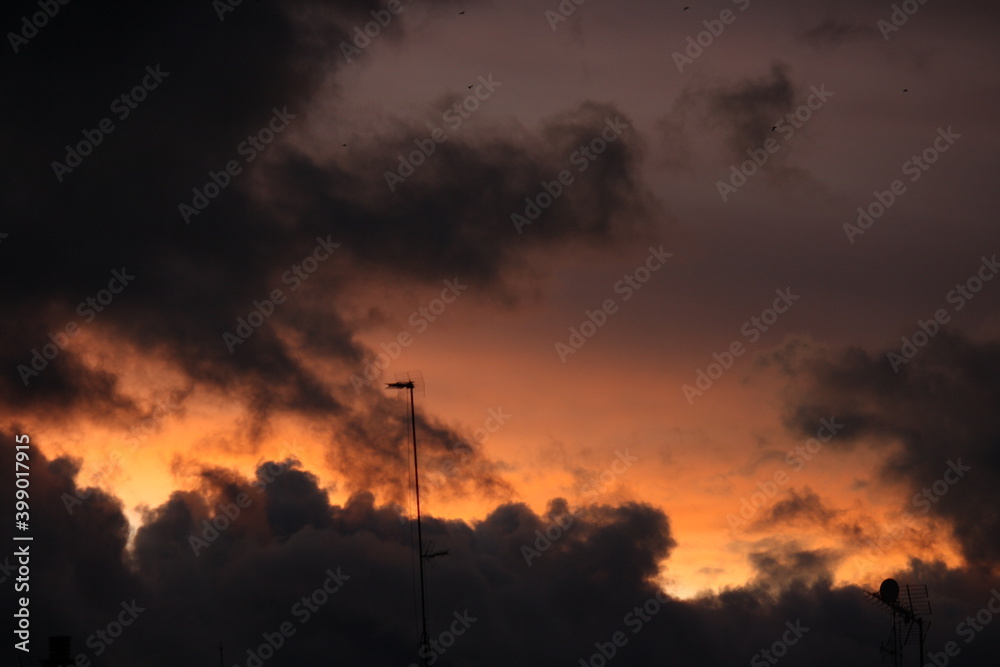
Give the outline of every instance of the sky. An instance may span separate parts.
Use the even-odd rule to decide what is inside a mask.
[[[1000,430],[1000,237],[997,205],[1000,11],[993,2],[773,1],[446,0],[104,3],[17,0],[3,6],[5,103],[2,108],[0,460],[4,463],[0,574],[11,664],[42,664],[49,636],[69,636],[76,666],[221,664],[234,667],[330,664],[437,665],[878,665],[893,622],[888,607],[871,596],[888,577],[930,596],[926,648],[904,647],[907,663],[981,665],[1000,653]],[[421,654],[409,393],[385,386],[413,378],[424,551],[449,553],[425,560],[429,641]]]

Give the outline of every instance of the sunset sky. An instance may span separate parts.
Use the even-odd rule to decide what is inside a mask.
[[[14,475],[5,474],[0,580],[7,619],[16,611],[14,535],[31,534],[31,658],[47,657],[47,636],[73,636],[72,655],[98,666],[219,664],[248,667],[284,621],[294,630],[262,665],[418,665],[418,617],[413,598],[413,485],[407,396],[384,385],[419,371],[416,411],[424,537],[450,554],[427,563],[430,637],[465,628],[431,656],[437,665],[878,664],[890,616],[867,596],[886,578],[928,587],[933,613],[924,660],[979,666],[999,652],[1000,561],[1000,233],[998,229],[1000,12],[994,3],[718,0],[714,2],[461,0],[103,3],[18,1],[4,5],[3,191],[0,236],[3,305],[0,453],[13,470],[17,435],[30,437],[30,531],[14,529]],[[306,619],[293,606],[342,570],[341,588]],[[143,610],[113,643],[95,638],[134,600]]]

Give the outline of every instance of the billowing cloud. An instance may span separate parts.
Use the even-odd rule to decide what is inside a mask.
[[[1000,557],[1000,524],[990,501],[1000,477],[996,455],[1000,434],[993,407],[997,402],[1000,373],[1000,347],[994,340],[976,341],[946,328],[940,331],[919,348],[912,345],[871,352],[856,347],[837,352],[797,347],[788,351],[792,364],[786,367],[796,378],[790,393],[788,424],[805,435],[820,417],[833,414],[845,425],[843,432],[827,445],[833,448],[853,447],[862,439],[888,449],[900,445],[878,473],[887,482],[904,482],[911,491],[904,509],[914,515],[932,514],[948,519],[968,561],[985,566],[994,565]]]
[[[389,506],[377,507],[371,494],[358,492],[343,505],[330,505],[315,478],[293,461],[263,463],[252,481],[221,469],[206,471],[200,492],[178,493],[147,514],[130,547],[122,507],[104,492],[76,487],[76,467],[66,459],[46,460],[41,443],[32,443],[32,515],[31,574],[32,624],[74,637],[74,651],[102,665],[195,663],[213,658],[221,640],[228,663],[243,665],[278,644],[268,665],[299,664],[324,657],[373,664],[416,662],[417,629],[413,593],[413,524]],[[504,504],[476,524],[426,517],[424,540],[446,554],[427,562],[430,636],[441,664],[575,661],[611,649],[628,662],[676,660],[728,664],[746,661],[784,639],[795,661],[818,665],[862,663],[876,654],[885,620],[856,587],[833,588],[828,575],[834,555],[774,544],[750,557],[760,576],[755,584],[686,602],[664,595],[655,583],[660,561],[668,560],[676,541],[662,511],[640,504],[572,508],[556,499],[542,516],[519,504]],[[916,562],[914,573],[943,595],[946,584],[986,604],[991,593],[967,575]],[[974,610],[944,605],[936,619],[949,629]],[[995,647],[995,635],[962,650],[971,660]],[[2,456],[11,457],[14,432],[3,432]],[[113,623],[129,621],[120,634]]]
[[[929,651],[957,641],[963,661],[981,665],[1000,652],[994,623],[968,634],[996,594],[997,532],[997,290],[988,283],[948,326],[911,350],[877,342],[912,331],[979,258],[995,246],[995,116],[983,101],[994,99],[996,3],[924,3],[885,38],[877,22],[898,10],[855,0],[794,5],[744,2],[720,33],[719,8],[650,2],[570,3],[344,0],[90,4],[19,0],[3,7],[8,95],[1,117],[0,284],[6,326],[0,334],[0,461],[13,468],[15,436],[30,433],[30,600],[33,656],[42,659],[47,635],[69,635],[96,667],[216,663],[220,641],[229,665],[418,663],[410,414],[383,386],[405,364],[435,377],[434,396],[415,415],[420,464],[431,633],[439,664],[773,664],[841,665],[874,663],[889,619],[866,595],[885,576],[929,587],[934,611]],[[885,190],[941,127],[961,140],[894,199],[861,239],[843,240],[843,225]],[[19,603],[16,525],[7,504],[0,582],[8,620]],[[757,172],[737,199],[718,198],[731,169]],[[420,331],[409,314],[447,309],[404,353],[400,336]],[[697,35],[701,55],[678,73],[670,55]],[[768,308],[776,288],[802,296],[787,315]],[[711,388],[692,406],[680,388],[695,377]],[[845,425],[831,439],[809,443],[824,418]],[[658,269],[644,259],[652,245],[672,258]],[[13,498],[11,467],[0,479],[0,497]],[[579,355],[552,354],[567,336]],[[762,321],[753,341],[740,324]],[[816,445],[813,458],[786,455]]]

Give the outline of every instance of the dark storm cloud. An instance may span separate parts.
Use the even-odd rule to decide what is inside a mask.
[[[528,133],[502,137],[488,131],[475,138],[449,137],[403,182],[387,183],[386,172],[399,172],[400,158],[414,153],[418,141],[431,142],[429,129],[423,124],[397,124],[350,161],[349,169],[293,157],[280,171],[274,206],[291,213],[315,234],[334,229],[364,274],[371,270],[431,282],[457,276],[479,288],[502,289],[510,268],[526,268],[522,256],[529,250],[558,243],[617,241],[649,231],[658,206],[639,179],[642,152],[628,117],[612,105],[589,103],[549,119],[535,135]],[[538,219],[518,228],[511,219],[514,214],[525,217],[526,198],[535,199],[543,190],[543,182],[556,184],[563,191]],[[607,145],[591,161],[579,151],[597,140]],[[556,181],[561,171],[568,171],[575,180],[564,187]],[[608,144],[601,135],[617,137]]]
[[[806,486],[801,494],[796,489],[790,489],[786,497],[777,502],[767,510],[766,515],[753,523],[753,528],[771,527],[798,522],[805,522],[813,524],[826,525],[837,515],[836,511],[826,507],[822,500],[813,490]]]
[[[263,462],[253,483],[223,469],[206,470],[199,492],[177,492],[163,505],[147,512],[131,553],[126,551],[127,528],[120,504],[102,492],[76,488],[76,466],[65,459],[47,462],[38,443],[32,443],[32,645],[41,656],[46,634],[72,634],[75,651],[94,659],[98,646],[104,653],[94,664],[104,666],[198,664],[216,659],[219,640],[225,645],[227,664],[246,665],[248,656],[288,621],[294,631],[266,664],[280,667],[333,659],[350,664],[409,664],[417,662],[411,538],[414,526],[389,507],[375,507],[371,493],[357,493],[343,506],[330,506],[315,477],[292,462]],[[789,647],[790,664],[830,665],[865,664],[875,659],[887,620],[857,588],[832,588],[828,577],[834,555],[772,543],[750,557],[759,579],[750,585],[685,603],[665,596],[650,582],[675,545],[666,515],[642,503],[574,509],[569,521],[565,500],[555,500],[542,516],[519,504],[503,504],[475,525],[429,518],[424,525],[425,542],[449,553],[427,565],[431,639],[452,628],[463,629],[438,664],[574,664],[598,652],[619,631],[627,642],[615,650],[623,664],[743,664],[784,637],[798,640]],[[934,620],[945,630],[931,638],[941,646],[961,618],[987,604],[990,579],[915,561],[912,572],[897,573],[901,582],[926,583],[943,603]],[[109,645],[98,637],[132,600],[141,612]],[[983,659],[997,646],[996,633],[986,633],[962,650],[968,660]],[[14,431],[0,433],[0,457],[12,461]],[[86,496],[67,513],[63,497]],[[10,545],[10,525],[1,534]]]
[[[13,541],[13,515],[4,534],[4,547],[0,555],[4,615],[11,619],[19,596],[26,593],[32,599],[30,623],[51,628],[50,634],[60,634],[61,629],[82,628],[105,616],[105,611],[117,607],[125,595],[133,596],[139,589],[138,581],[123,564],[122,556],[128,537],[128,524],[119,501],[102,490],[91,488],[88,493],[77,488],[74,481],[79,463],[62,458],[49,462],[31,442],[29,496],[29,534],[33,539],[29,544],[29,582],[17,582],[19,562],[13,552],[27,543]],[[22,432],[16,424],[12,430],[0,430],[2,456],[13,468],[15,435]],[[13,504],[14,484],[12,474],[3,484],[3,495]],[[15,652],[9,645],[2,650],[11,657]]]
[[[803,40],[811,47],[824,50],[831,50],[842,46],[853,45],[863,41],[873,41],[883,39],[876,25],[877,19],[891,11],[890,3],[882,7],[864,0],[820,0],[819,2],[799,3],[789,8],[795,26],[794,31],[796,37]]]
[[[729,134],[729,143],[733,155],[742,157],[747,149],[761,147],[768,138],[775,138],[772,129],[775,120],[791,110],[801,94],[790,78],[788,64],[776,63],[771,66],[768,74],[710,91],[707,102],[710,114]]]
[[[86,366],[78,356],[64,350],[50,362],[46,355],[58,350],[57,343],[48,337],[49,333],[65,336],[64,332],[46,328],[27,318],[11,320],[18,322],[18,326],[7,327],[0,336],[3,341],[3,374],[0,378],[0,395],[5,406],[14,411],[29,411],[43,404],[59,414],[68,416],[74,413],[101,414],[110,419],[117,417],[124,419],[130,414],[136,414],[137,409],[131,400],[121,392],[118,378],[114,373]],[[21,374],[28,378],[33,391],[26,393]]]
[[[695,155],[711,163],[697,166],[718,172],[732,166],[738,166],[765,150],[766,168],[760,169],[760,176],[779,182],[794,181],[797,187],[820,188],[820,184],[805,170],[794,164],[792,149],[804,130],[805,124],[794,115],[799,111],[806,119],[823,112],[821,107],[837,92],[824,89],[821,81],[804,81],[792,76],[791,66],[779,61],[772,63],[765,73],[736,80],[710,81],[694,80],[685,86],[669,113],[659,121],[658,128],[665,155],[660,158],[661,163],[673,170],[695,171]],[[698,137],[698,146],[692,145],[690,137]]]
[[[801,93],[790,77],[788,64],[776,62],[762,75],[737,81],[715,82],[695,82],[688,84],[678,97],[671,114],[661,122],[661,128],[673,141],[690,132],[695,127],[715,133],[721,133],[724,147],[730,159],[746,159],[746,149],[761,147],[767,139],[779,138],[772,130],[776,121],[793,108]]]
[[[380,388],[364,391],[366,410],[352,412],[339,421],[327,455],[330,464],[344,475],[348,491],[372,491],[392,502],[402,503],[411,464],[411,424],[406,403],[386,396]],[[462,435],[431,417],[418,407],[416,415],[419,443],[422,490],[431,497],[455,498],[474,493],[495,501],[511,499],[515,491],[502,477],[500,464],[485,458],[476,440]]]
[[[251,410],[250,438],[260,437],[274,411],[293,410],[319,417],[344,410],[334,391],[289,344],[289,329],[305,352],[358,366],[371,354],[355,341],[353,326],[337,313],[337,296],[363,283],[368,272],[413,278],[430,285],[457,276],[484,291],[511,294],[506,281],[530,250],[580,241],[604,244],[647,229],[656,206],[637,176],[641,154],[636,137],[614,106],[587,103],[550,121],[540,133],[443,144],[422,171],[390,195],[382,175],[425,129],[404,123],[388,129],[344,168],[299,155],[286,137],[307,120],[319,83],[347,62],[337,47],[378,3],[243,3],[220,22],[210,2],[145,5],[117,2],[96,9],[70,4],[5,66],[12,88],[25,92],[3,111],[6,238],[0,250],[7,256],[0,286],[20,326],[3,330],[0,399],[21,408],[58,407],[64,416],[76,404],[111,410],[126,402],[111,371],[85,364],[81,340],[62,333],[70,323],[100,340],[112,340],[174,364],[198,385],[227,392]],[[577,181],[520,237],[510,219],[565,169],[574,170]],[[76,145],[107,116],[115,127],[72,172],[53,173],[52,161],[66,162],[66,145]],[[571,154],[620,118],[625,132],[580,174],[569,161]],[[113,270],[134,276],[109,302],[84,318],[78,305],[107,292]],[[289,273],[320,246],[325,259],[299,293]],[[179,213],[211,179],[227,184],[197,215]],[[274,309],[274,316],[235,345],[222,334],[238,334],[238,319]],[[34,351],[55,344],[49,334],[67,344],[54,359],[36,358],[40,373],[24,382],[16,367],[30,369]],[[281,126],[274,141],[245,162],[248,135]],[[146,80],[146,98],[130,109],[114,99]],[[384,33],[404,35],[405,12]],[[241,173],[219,177],[230,159],[240,163]],[[265,304],[275,289],[282,289],[289,302]]]
[[[0,333],[0,404],[23,415],[44,413],[48,419],[129,427],[142,421],[149,409],[126,394],[116,370],[94,362],[86,337],[110,354],[114,345],[183,373],[176,409],[183,410],[193,389],[224,393],[244,408],[230,446],[251,452],[269,434],[274,414],[294,410],[331,432],[327,457],[350,491],[373,491],[400,502],[406,474],[408,435],[405,409],[374,390],[353,394],[347,376],[375,354],[355,341],[355,325],[339,313],[338,298],[364,288],[369,274],[433,284],[456,278],[482,294],[512,296],[508,282],[538,248],[558,248],[578,242],[606,244],[648,231],[656,206],[638,177],[642,153],[629,119],[612,105],[587,103],[550,119],[539,131],[504,134],[494,130],[442,145],[427,165],[394,194],[387,190],[383,173],[425,128],[408,120],[393,124],[363,150],[352,149],[352,165],[318,164],[296,150],[287,136],[306,123],[320,83],[346,63],[338,46],[378,3],[243,3],[219,21],[211,3],[188,2],[148,5],[118,2],[96,8],[71,4],[3,68],[20,101],[3,109],[5,239],[0,289],[18,324]],[[514,496],[499,467],[447,426],[419,415],[427,495],[453,498],[472,493],[502,501]],[[572,170],[576,180],[536,222],[519,235],[510,218],[564,170]],[[199,214],[183,217],[178,208],[225,169],[230,159],[243,166]],[[51,162],[67,163],[66,148],[91,135],[106,116],[115,126],[79,165],[55,175]],[[609,124],[624,129],[582,173],[570,161],[573,153],[610,130]],[[285,127],[249,164],[241,152],[248,135],[274,127]],[[319,248],[324,258],[298,291],[291,271]],[[200,498],[181,495],[157,513],[171,519],[201,506]],[[248,336],[237,329],[238,319],[269,308],[274,313]],[[145,99],[130,108],[116,98],[146,80]],[[339,380],[320,375],[317,357],[349,368]],[[32,368],[32,350],[39,350],[37,373],[25,385],[16,367]],[[406,14],[384,31],[388,40],[403,36]],[[283,510],[275,519],[286,534],[298,529]],[[275,289],[282,289],[287,302],[266,304]],[[198,462],[179,455],[174,464],[193,470]],[[25,9],[16,7],[4,25],[15,25]],[[238,334],[246,341],[228,346],[223,333]],[[131,277],[109,285],[114,272]]]
[[[816,47],[833,46],[852,43],[869,39],[876,39],[878,35],[871,25],[858,23],[836,17],[828,17],[804,32],[804,37],[809,44]]]
[[[806,435],[820,416],[834,414],[846,427],[828,446],[836,449],[851,448],[861,439],[889,449],[901,443],[903,448],[891,457],[878,474],[883,481],[908,483],[912,494],[904,509],[915,516],[932,513],[945,518],[953,527],[965,557],[974,564],[995,564],[1000,558],[1000,518],[994,510],[996,489],[1000,479],[1000,427],[995,410],[1000,398],[1000,344],[994,341],[976,341],[944,328],[894,373],[887,353],[901,354],[901,347],[875,352],[852,348],[836,352],[810,351],[800,346],[790,355],[795,380],[787,424]]]
[[[804,550],[794,543],[773,545],[764,550],[751,552],[749,559],[756,572],[755,583],[766,590],[779,591],[800,586],[804,584],[811,585],[818,582],[825,582],[825,586],[829,587],[834,567],[840,559],[839,555],[829,550]]]
[[[186,228],[176,208],[208,180],[208,171],[221,169],[247,135],[266,125],[274,107],[301,110],[320,74],[319,57],[298,45],[286,7],[268,3],[245,4],[221,23],[210,3],[188,2],[151,5],[117,2],[94,7],[67,5],[16,58],[4,60],[9,82],[21,92],[19,104],[5,107],[5,188],[15,196],[7,208],[10,237],[2,250],[9,256],[2,280],[4,294],[22,316],[16,335],[4,330],[2,394],[10,401],[20,394],[39,405],[58,402],[49,397],[78,397],[81,390],[61,378],[59,366],[81,366],[73,341],[26,387],[14,369],[71,321],[90,333],[120,335],[145,353],[167,353],[197,381],[241,390],[247,400],[266,410],[267,399],[255,388],[270,383],[283,405],[333,407],[308,373],[299,367],[267,329],[258,332],[256,348],[238,360],[222,344],[221,335],[271,291],[272,271],[302,257],[313,239],[281,230],[255,213],[238,180]],[[72,172],[57,180],[50,162],[66,162],[66,145],[76,145],[105,118],[115,126]],[[106,287],[114,269],[136,276],[112,301],[89,316],[77,306]],[[145,81],[154,86],[133,109],[114,99]],[[331,338],[342,334],[331,316]]]

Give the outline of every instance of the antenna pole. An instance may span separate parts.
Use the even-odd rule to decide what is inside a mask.
[[[425,648],[429,643],[429,636],[427,628],[427,615],[424,561],[425,557],[422,538],[422,517],[420,507],[418,452],[416,436],[414,390],[415,385],[412,380],[389,383],[388,388],[403,389],[408,389],[410,397],[410,411],[411,431],[414,465],[414,484],[415,488],[418,546],[421,612],[421,633],[418,652],[423,667],[427,667],[428,663]]]
[[[414,461],[416,506],[420,578],[422,633],[420,639],[420,652],[421,661],[426,667],[427,663],[426,653],[423,649],[429,644],[427,625],[426,594],[425,588],[423,544],[422,539],[418,461],[415,420],[414,388],[411,382],[409,387],[410,399],[411,427]]]
[[[920,650],[920,662],[922,666],[923,661],[925,642],[925,631],[923,622],[923,618],[917,618],[918,624],[919,642]]]
[[[927,585],[912,586],[906,584],[904,597],[899,595],[902,591],[894,579],[887,579],[882,582],[878,593],[868,593],[869,597],[888,608],[892,618],[892,629],[889,639],[882,646],[883,652],[892,654],[893,664],[902,667],[906,662],[904,653],[907,645],[914,644],[918,646],[917,660],[922,666],[927,628],[924,616],[931,613]],[[915,623],[918,636],[913,641],[912,632]]]
[[[405,381],[401,379],[398,373],[396,377],[398,381],[387,384],[388,388],[409,390],[410,406],[410,421],[413,452],[414,482],[416,501],[416,509],[420,588],[421,628],[418,653],[422,667],[428,667],[428,651],[429,643],[424,560],[439,556],[447,555],[447,551],[443,551],[431,553],[424,551],[422,533],[422,518],[420,501],[418,451],[416,435],[416,421],[414,396],[415,386],[414,378],[407,373]],[[418,381],[423,382],[418,371]]]

